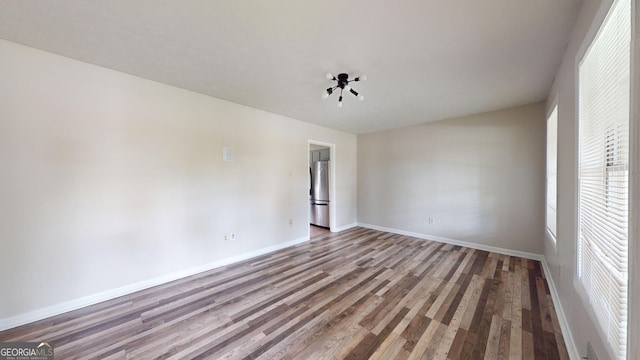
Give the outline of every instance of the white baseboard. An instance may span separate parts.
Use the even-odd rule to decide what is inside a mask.
[[[550,291],[558,319],[569,355],[571,360],[579,360],[581,359],[570,329],[567,319],[554,282],[552,275],[544,256],[541,262]]]
[[[414,237],[427,240],[466,247],[486,251],[512,256],[516,256],[534,260],[542,261],[544,255],[507,249],[486,245],[436,236],[418,233],[374,225],[361,223],[358,223],[358,226],[375,230]]]
[[[333,229],[331,229],[331,232],[339,232],[347,230],[357,226],[359,225],[357,223],[353,223],[344,226]]]
[[[310,237],[305,237],[259,249],[191,268],[128,285],[77,299],[20,314],[6,318],[0,319],[0,331],[2,331],[74,310],[129,294],[152,287],[200,273],[213,269],[249,259],[308,241]]]

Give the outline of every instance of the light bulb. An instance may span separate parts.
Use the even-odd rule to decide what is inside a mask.
[[[323,91],[322,96],[322,98],[323,100],[328,98],[329,96],[329,94],[325,91]]]
[[[360,81],[365,81],[367,80],[367,76],[365,75],[363,75],[359,77]]]
[[[327,79],[329,80],[333,80],[334,78],[334,77],[331,73],[327,73],[326,76]]]
[[[357,100],[363,101],[364,100],[364,96],[363,95],[359,95],[357,98],[359,99]]]
[[[343,105],[342,101],[339,101],[337,105],[340,109]]]
[[[352,88],[348,85],[347,84],[344,88],[344,91],[350,91],[351,89]]]

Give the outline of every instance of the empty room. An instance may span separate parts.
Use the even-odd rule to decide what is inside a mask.
[[[0,0],[0,359],[493,359],[640,360],[640,249],[639,245],[640,165],[640,11],[636,0],[554,0],[302,1]]]

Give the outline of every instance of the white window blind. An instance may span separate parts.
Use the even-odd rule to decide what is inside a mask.
[[[580,278],[606,340],[617,359],[626,359],[628,289],[628,181],[629,147],[630,79],[631,0],[615,0],[603,24],[579,65],[579,248],[578,266]]]
[[[556,104],[547,121],[547,152],[546,189],[546,223],[548,231],[551,233],[553,241],[556,242],[556,215],[557,193],[557,131],[558,109]]]

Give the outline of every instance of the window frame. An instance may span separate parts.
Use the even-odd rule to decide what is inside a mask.
[[[582,244],[581,237],[581,172],[581,156],[582,148],[580,131],[581,123],[580,91],[581,85],[580,68],[593,45],[597,40],[602,30],[607,23],[614,8],[622,0],[614,0],[607,6],[601,8],[604,13],[601,22],[592,24],[590,31],[592,36],[588,36],[584,41],[576,57],[575,80],[576,89],[575,96],[576,111],[575,134],[576,167],[575,188],[575,251],[576,255],[575,260],[576,271],[573,280],[574,287],[585,304],[587,312],[601,338],[610,357],[618,359],[620,355],[617,350],[607,341],[607,332],[596,315],[596,311],[592,303],[595,297],[587,290],[580,273],[581,249]],[[639,181],[633,174],[632,170],[639,159],[634,158],[638,155],[637,145],[633,135],[634,131],[634,106],[634,84],[638,80],[634,78],[634,48],[632,44],[630,48],[630,61],[629,112],[628,146],[627,181],[628,186],[626,196],[628,216],[627,236],[627,305],[628,309],[626,315],[626,359],[632,354],[633,346],[631,329],[633,313],[630,309],[633,304],[633,300],[630,295],[633,290],[631,281],[632,277],[633,241],[635,237],[635,229],[637,225],[632,216],[634,212],[633,199],[638,196],[633,186]],[[631,34],[631,44],[634,42],[634,1],[631,0],[631,26],[629,30]],[[607,144],[607,134],[605,131],[603,144]],[[607,145],[602,148],[603,154],[607,154]],[[608,176],[608,167],[604,172]]]

